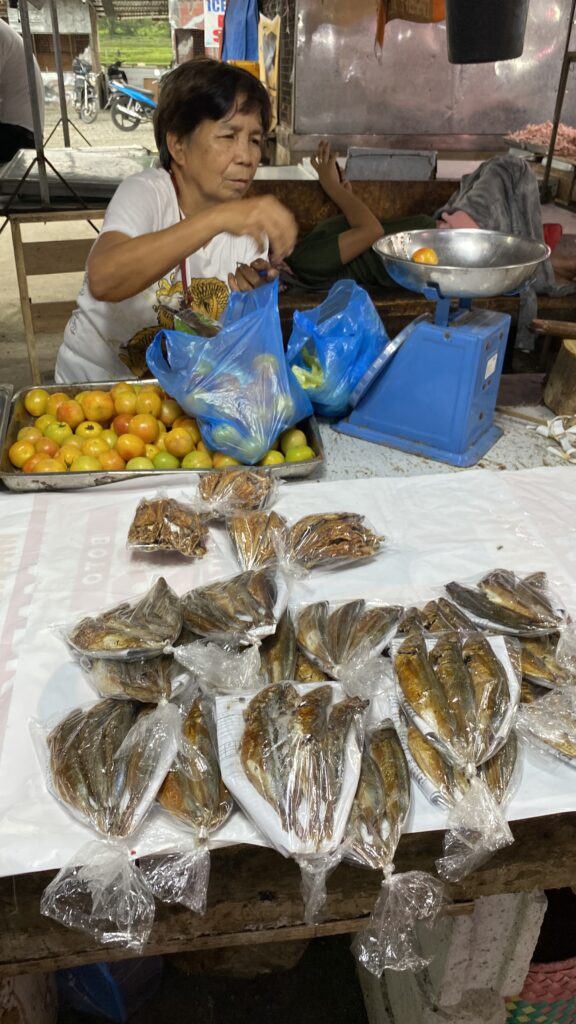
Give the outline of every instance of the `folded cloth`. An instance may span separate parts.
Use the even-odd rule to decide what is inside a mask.
[[[544,241],[538,181],[525,159],[511,155],[503,155],[486,160],[473,172],[462,177],[459,188],[435,215],[437,220],[445,219],[445,215],[451,215],[458,211],[465,211],[482,229],[499,231],[524,237],[528,236],[540,242]],[[536,335],[531,329],[530,323],[537,315],[537,294],[554,294],[563,295],[576,291],[576,283],[559,286],[555,283],[554,271],[549,258],[539,266],[532,282],[521,291],[516,340],[517,347],[527,351],[534,350]]]

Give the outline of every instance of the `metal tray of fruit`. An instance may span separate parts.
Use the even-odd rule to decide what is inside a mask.
[[[184,469],[100,470],[53,472],[24,472],[11,464],[8,453],[21,428],[34,425],[34,417],[26,410],[24,402],[27,394],[36,388],[25,388],[14,393],[12,385],[0,384],[0,480],[11,491],[38,491],[75,490],[152,476],[160,481],[177,473],[184,480],[196,477],[205,472],[214,472],[214,469]],[[317,420],[312,416],[296,426],[305,433],[309,447],[313,450],[315,456],[304,461],[286,462],[268,466],[269,471],[275,476],[289,478],[311,476],[324,465],[324,452]],[[50,394],[63,391],[72,398],[79,393],[94,390],[109,390],[117,381],[60,385],[44,385],[43,389]],[[152,380],[141,382],[130,380],[130,384],[153,384],[158,382]]]

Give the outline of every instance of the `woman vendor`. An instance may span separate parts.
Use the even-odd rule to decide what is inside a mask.
[[[291,253],[298,232],[293,215],[271,196],[245,199],[260,160],[262,139],[270,124],[270,104],[266,90],[256,78],[241,69],[203,58],[177,67],[164,82],[153,124],[161,166],[130,176],[120,185],[107,208],[102,230],[90,253],[85,278],[77,300],[77,307],[66,327],[55,370],[56,382],[112,380],[129,375],[118,354],[125,345],[146,333],[151,341],[160,326],[170,327],[170,311],[184,304],[215,319],[224,311],[230,290],[243,290],[257,286],[276,274],[267,261],[278,262]]]

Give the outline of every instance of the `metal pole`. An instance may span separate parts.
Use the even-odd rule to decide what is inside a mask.
[[[59,29],[57,10],[55,0],[50,0],[50,9],[56,69],[58,84],[60,112],[61,116],[64,144],[65,147],[70,147],[70,138],[66,99],[65,88],[63,74]]]
[[[42,129],[36,80],[32,38],[30,27],[28,8],[28,0],[20,0],[19,7],[20,18],[30,96],[38,170],[40,191],[40,196],[43,204],[50,205],[50,198],[43,144]]]
[[[558,88],[549,147],[541,187],[541,196],[542,202],[548,202],[548,186],[556,141],[564,99],[570,65],[576,55],[570,53],[570,42],[576,6],[576,0],[572,0],[567,32]]]

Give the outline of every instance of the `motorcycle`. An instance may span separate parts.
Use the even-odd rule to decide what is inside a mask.
[[[74,107],[81,121],[88,124],[93,122],[98,114],[98,104],[96,75],[92,72],[91,63],[76,56],[73,61],[74,81]]]
[[[127,132],[135,130],[141,123],[152,120],[154,111],[157,105],[152,92],[130,86],[116,79],[109,82],[112,93],[112,100],[110,110],[112,123],[120,130]]]

